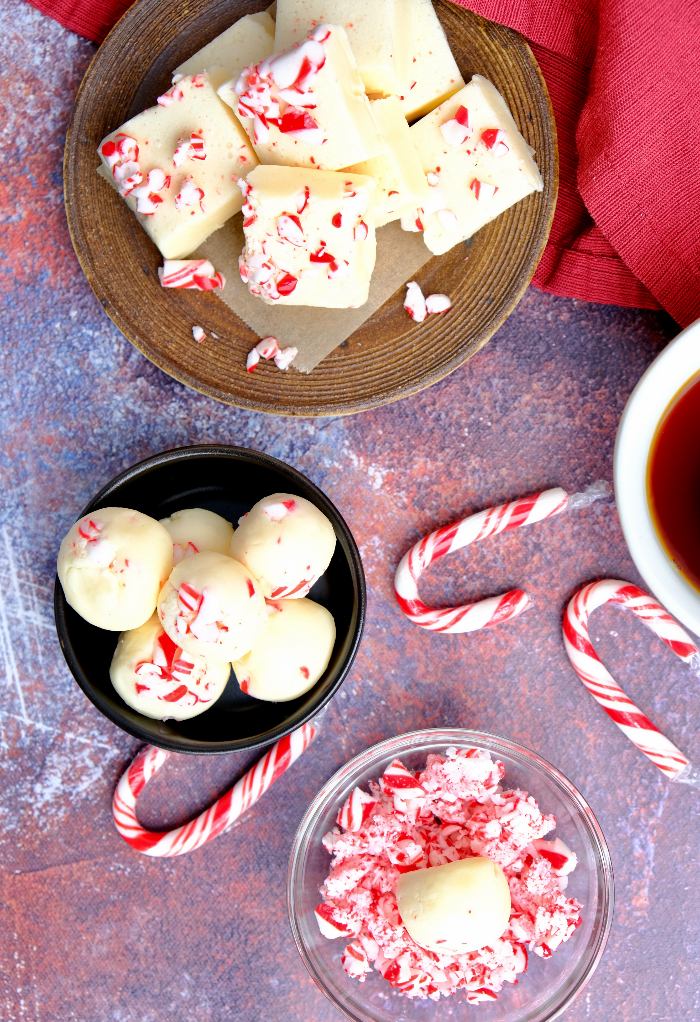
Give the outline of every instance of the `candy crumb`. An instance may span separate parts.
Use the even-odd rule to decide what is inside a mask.
[[[295,347],[289,347],[279,350],[278,353],[273,356],[275,364],[278,369],[286,371],[291,363],[298,353],[298,349]]]
[[[451,308],[451,300],[446,294],[433,294],[426,297],[425,301],[428,314],[438,314],[446,312]]]
[[[193,337],[197,343],[201,343],[205,336],[205,332],[201,326],[195,325],[192,328],[192,333]]]

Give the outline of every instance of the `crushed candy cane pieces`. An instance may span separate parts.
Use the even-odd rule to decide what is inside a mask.
[[[202,291],[212,290],[218,287],[223,289],[225,285],[225,279],[224,275],[216,271],[210,261],[205,259],[193,260],[169,260],[165,259],[163,267],[157,269],[161,284],[164,288],[191,289]]]
[[[438,314],[446,312],[451,308],[451,301],[447,295],[443,294],[431,294],[425,299],[427,312],[430,314]]]
[[[246,367],[248,372],[253,372],[261,357],[268,360],[272,359],[279,370],[287,370],[289,366],[298,353],[298,349],[294,347],[280,348],[277,339],[271,335],[260,341],[249,353],[247,357]]]
[[[288,347],[278,351],[278,353],[274,355],[274,362],[278,369],[283,370],[287,370],[289,366],[298,353],[298,349],[295,347]]]
[[[256,345],[254,350],[256,350],[260,356],[268,360],[274,357],[280,350],[280,349],[277,339],[273,336],[269,336],[264,338]]]
[[[201,326],[195,325],[192,328],[192,332],[194,340],[198,343],[201,343],[205,336],[205,332]]]
[[[414,321],[421,322],[426,318],[427,312],[425,299],[419,285],[414,281],[407,282],[407,292],[404,303],[404,307]]]
[[[407,282],[407,293],[404,303],[404,307],[412,318],[417,322],[421,322],[425,319],[427,314],[438,314],[447,312],[451,307],[451,301],[446,294],[434,294],[424,297],[421,288],[415,281]]]

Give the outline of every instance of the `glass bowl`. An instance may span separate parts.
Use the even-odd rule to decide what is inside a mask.
[[[303,818],[293,843],[288,876],[288,907],[292,931],[304,963],[315,982],[340,1011],[355,1022],[441,1022],[468,1014],[478,1022],[545,1022],[558,1016],[587,984],[603,953],[612,923],[614,898],[613,875],[610,855],[600,827],[581,794],[559,771],[533,752],[500,737],[464,729],[429,729],[391,738],[359,754],[335,774],[319,792]],[[468,1006],[463,990],[439,1001],[410,999],[396,990],[374,969],[363,984],[345,974],[340,960],[348,939],[326,939],[319,931],[313,910],[321,900],[318,891],[329,871],[330,857],[321,843],[322,835],[333,828],[340,807],[357,784],[368,790],[368,781],[377,780],[394,758],[399,757],[409,770],[424,769],[428,753],[443,753],[449,745],[485,749],[505,765],[504,788],[519,788],[534,796],[542,812],[555,814],[558,828],[546,838],[559,837],[578,854],[578,866],[570,876],[566,895],[582,903],[582,923],[571,937],[546,961],[530,953],[528,969],[517,985],[506,984],[496,1000]]]

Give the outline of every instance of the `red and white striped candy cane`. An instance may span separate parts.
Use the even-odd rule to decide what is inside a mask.
[[[608,602],[616,603],[630,610],[642,621],[685,662],[697,665],[698,648],[677,622],[641,588],[620,580],[608,579],[586,585],[572,597],[566,609],[563,625],[564,645],[573,667],[588,690],[631,741],[671,780],[700,786],[700,774],[694,769],[685,755],[668,739],[653,724],[625,694],[602,664],[591,643],[588,630],[588,619],[592,611]]]
[[[161,768],[169,757],[170,752],[151,746],[145,746],[137,755],[120,780],[113,798],[113,815],[117,831],[131,847],[147,855],[161,857],[170,857],[185,854],[200,847],[226,831],[246,810],[250,808],[308,747],[317,733],[317,726],[305,724],[290,735],[280,740],[223,796],[194,820],[173,830],[160,832],[149,831],[142,827],[136,816],[136,804],[145,785]]]
[[[498,597],[489,598],[472,604],[441,609],[428,608],[419,598],[417,584],[423,572],[436,560],[456,550],[495,534],[534,523],[566,511],[570,498],[562,488],[558,487],[478,513],[431,533],[413,546],[401,560],[395,575],[395,594],[400,607],[412,622],[433,631],[461,633],[495,625],[518,616],[529,606],[530,600],[524,591],[516,589]]]

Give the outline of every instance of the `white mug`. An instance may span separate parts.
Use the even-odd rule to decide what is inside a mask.
[[[615,494],[622,530],[632,558],[648,587],[663,606],[676,618],[695,633],[700,635],[700,593],[680,572],[661,543],[652,520],[647,491],[647,473],[650,450],[658,426],[673,399],[688,381],[700,373],[700,319],[683,331],[664,349],[642,376],[628,400],[619,425],[614,453],[614,476]]]

